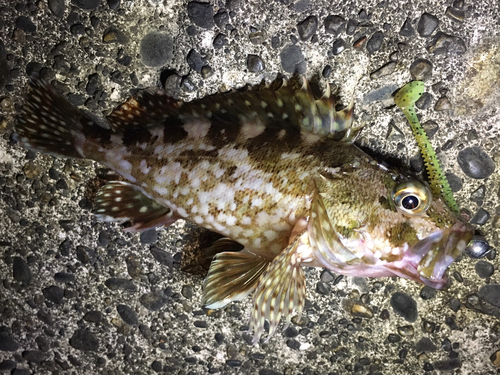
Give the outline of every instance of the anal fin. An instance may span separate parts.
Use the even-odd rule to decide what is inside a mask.
[[[264,324],[267,319],[270,325],[268,339],[274,334],[282,316],[287,317],[287,324],[290,323],[292,311],[295,309],[300,317],[305,304],[306,286],[305,275],[303,271],[301,263],[309,258],[311,251],[309,245],[307,232],[305,229],[300,235],[296,236],[290,244],[270,263],[265,271],[260,278],[255,292],[253,298],[253,304],[250,321],[250,331],[253,331],[254,336],[252,341],[255,345],[259,340],[264,331]]]
[[[269,260],[247,252],[223,252],[217,254],[212,262],[207,276],[204,283],[203,292],[203,304],[208,308],[214,309],[223,307],[233,301],[237,301],[241,300],[254,290],[256,284],[259,278],[268,265]],[[234,241],[224,238],[220,240]]]
[[[147,196],[137,187],[129,183],[120,181],[110,181],[98,193],[96,199],[96,206],[94,212],[96,216],[99,220],[111,222],[118,221],[129,221],[133,222],[133,226],[126,228],[125,231],[139,231],[160,226],[168,226],[177,220],[177,217],[172,213],[170,209],[159,204],[155,201]]]

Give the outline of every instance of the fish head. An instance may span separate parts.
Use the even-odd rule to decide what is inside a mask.
[[[325,267],[344,275],[367,277],[378,277],[397,276],[411,279],[438,289],[444,287],[447,283],[446,270],[462,253],[472,238],[474,230],[472,226],[464,222],[446,206],[440,196],[433,195],[427,184],[414,177],[390,170],[377,164],[372,160],[365,159],[365,162],[358,160],[355,167],[338,168],[332,173],[321,174],[315,181],[315,192],[312,200],[311,215],[308,226],[309,238],[314,251],[315,260]]]

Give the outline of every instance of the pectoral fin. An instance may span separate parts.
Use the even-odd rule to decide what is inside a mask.
[[[96,205],[94,212],[98,219],[104,221],[124,221],[129,220],[133,222],[134,226],[124,229],[127,231],[139,231],[160,226],[166,226],[171,224],[177,220],[169,208],[162,206],[144,194],[135,186],[126,182],[116,181],[111,181],[104,186],[98,193],[96,199]]]

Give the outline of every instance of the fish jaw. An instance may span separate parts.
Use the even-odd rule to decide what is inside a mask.
[[[445,273],[448,267],[461,255],[472,238],[474,231],[472,225],[462,222],[458,222],[452,226],[438,231],[419,241],[416,245],[404,252],[402,260],[407,266],[404,270],[408,272],[405,277],[406,277],[437,289],[443,288],[447,283],[448,279]]]
[[[312,256],[315,260],[310,262],[347,276],[362,277],[389,277],[396,276],[410,279],[437,289],[443,288],[449,282],[445,271],[462,253],[472,238],[474,231],[472,225],[458,221],[451,226],[436,231],[412,244],[405,243],[400,247],[391,252],[401,254],[396,258],[385,258],[371,251],[370,234],[361,229],[355,237],[349,239],[342,236],[335,231],[319,194],[314,194],[312,202],[312,213],[308,225],[308,231],[309,241],[313,247]]]

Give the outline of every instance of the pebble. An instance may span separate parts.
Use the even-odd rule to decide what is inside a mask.
[[[57,286],[53,285],[43,289],[42,292],[45,299],[57,305],[58,305],[62,304],[64,295],[64,290]]]
[[[111,28],[106,29],[103,34],[103,42],[106,43],[110,44],[112,43],[125,45],[128,41],[128,37],[120,30],[114,27],[109,27]]]
[[[453,108],[453,107],[449,99],[445,96],[440,98],[439,98],[436,103],[434,109],[437,111],[441,111],[452,110]]]
[[[115,10],[116,10],[120,7],[121,3],[121,1],[119,0],[107,0],[107,3],[110,9]]]
[[[294,339],[289,339],[286,341],[286,345],[290,348],[295,350],[299,350],[300,348],[300,342]]]
[[[217,34],[213,41],[213,44],[214,48],[219,49],[221,48],[228,43],[228,41],[226,35],[222,33],[218,33],[220,34]]]
[[[446,178],[448,181],[451,189],[454,193],[459,191],[462,190],[463,186],[463,182],[461,178],[450,172],[448,173],[446,173]]]
[[[489,244],[484,237],[478,235],[474,235],[473,239],[471,241],[470,245],[465,249],[465,253],[474,259],[478,259],[483,257],[487,255],[490,251],[490,247]]]
[[[428,338],[427,337],[423,337],[415,344],[415,348],[416,352],[420,353],[425,352],[435,352],[437,348],[435,344]]]
[[[435,297],[437,293],[436,289],[433,288],[429,286],[425,286],[421,289],[420,293],[420,297],[424,300],[429,300]]]
[[[318,19],[314,16],[309,16],[298,24],[297,27],[298,32],[301,40],[304,41],[309,40],[316,32],[318,24]]]
[[[366,45],[366,48],[369,53],[373,53],[377,51],[381,48],[383,42],[384,36],[384,34],[380,31],[376,31],[368,41]]]
[[[339,38],[340,39],[335,40],[332,46],[332,51],[333,55],[338,55],[345,50],[346,46],[344,40]]]
[[[415,322],[418,316],[417,304],[413,298],[405,293],[399,292],[395,292],[391,297],[390,303],[394,311],[395,312],[406,320],[411,323]]]
[[[190,2],[187,7],[188,11],[188,16],[191,21],[196,25],[202,28],[209,29],[213,27],[214,25],[213,6],[208,3],[194,2]]]
[[[103,316],[101,312],[100,311],[92,310],[94,311],[89,311],[83,316],[83,320],[93,323],[98,324],[102,321]]]
[[[321,273],[320,278],[323,283],[330,283],[334,281],[335,277],[336,276],[332,274],[331,271],[327,270],[328,269],[323,269],[323,271]]]
[[[354,19],[349,19],[349,20],[347,23],[346,30],[346,34],[349,35],[353,35],[355,32],[358,26],[358,21],[357,21]]]
[[[192,49],[188,54],[186,59],[188,64],[191,69],[197,72],[201,73],[201,69],[207,64],[206,58],[196,51],[196,50]]]
[[[462,170],[468,177],[476,179],[484,179],[488,177],[492,174],[495,169],[495,164],[488,154],[487,154],[478,146],[473,146],[461,150],[458,154],[457,160]]]
[[[410,68],[410,72],[414,80],[419,80],[424,81],[428,80],[431,76],[433,67],[431,62],[429,60],[425,59],[417,59],[411,64]]]
[[[428,13],[423,13],[418,22],[417,26],[417,30],[421,37],[429,37],[437,28],[439,24],[439,21],[437,17]]]
[[[219,10],[215,16],[214,17],[215,24],[221,29],[223,29],[229,22],[229,16],[226,10]]]
[[[500,350],[495,351],[490,357],[490,361],[491,361],[493,365],[500,368]]]
[[[329,290],[327,286],[322,282],[318,282],[316,285],[316,292],[319,294],[323,295],[327,295],[329,294]]]
[[[9,328],[5,326],[0,326],[0,351],[17,351],[19,347],[19,345],[14,339],[11,332],[10,328]]]
[[[444,32],[438,32],[435,36],[430,43],[427,48],[430,53],[437,54],[455,54],[460,55],[466,52],[466,47],[465,42],[461,38],[443,33]]]
[[[405,37],[409,37],[414,35],[415,31],[412,25],[411,24],[411,20],[408,18],[407,18],[404,23],[402,27],[399,32],[399,35]]]
[[[280,53],[280,58],[283,69],[287,72],[290,73],[304,74],[306,71],[307,65],[302,51],[299,46],[295,45],[289,45],[284,47]]]
[[[42,352],[38,350],[26,350],[22,352],[22,356],[26,361],[39,364],[46,359],[46,355]]]
[[[28,33],[36,33],[36,28],[35,24],[31,21],[31,19],[25,16],[20,16],[16,19],[15,23],[16,27],[23,30]]]
[[[500,307],[500,285],[498,284],[493,284],[489,285],[485,285],[481,287],[478,293],[478,296],[485,301],[497,307]]]
[[[108,278],[105,282],[105,284],[109,289],[114,291],[119,290],[123,290],[129,292],[136,292],[137,290],[137,286],[130,280],[123,278]]]
[[[452,7],[448,7],[445,13],[446,16],[452,20],[457,22],[459,23],[463,23],[465,16],[465,12],[463,9],[459,9]]]
[[[16,362],[11,360],[2,360],[4,361],[0,362],[0,371],[9,371],[16,368]]]
[[[155,260],[161,264],[165,266],[171,267],[172,266],[174,261],[172,255],[169,253],[165,251],[152,247],[150,251]]]
[[[64,16],[65,10],[66,9],[64,0],[48,0],[48,6],[50,10],[56,17],[61,18]]]
[[[340,34],[342,32],[345,25],[345,19],[342,17],[338,15],[330,15],[325,18],[324,23],[325,31],[328,33],[336,35]]]
[[[293,338],[299,335],[299,333],[295,327],[291,326],[290,326],[283,332],[284,336],[288,338]]]
[[[13,276],[14,280],[27,284],[31,281],[31,273],[28,265],[22,258],[18,257],[14,257],[13,262]]]
[[[413,337],[414,333],[414,329],[413,326],[409,325],[404,326],[398,327],[398,333],[403,337]]]
[[[168,33],[159,31],[154,31],[145,35],[140,42],[140,52],[141,60],[145,66],[158,67],[163,66],[170,62],[173,56],[173,42],[172,38]]]
[[[415,104],[417,108],[424,110],[429,108],[431,106],[432,100],[433,98],[431,94],[427,92],[424,92],[421,96],[416,102]]]
[[[117,304],[117,311],[120,316],[124,322],[130,325],[135,325],[139,323],[136,313],[128,306],[123,304],[119,304],[118,306]]]
[[[263,61],[259,56],[251,54],[250,53],[247,57],[247,67],[249,71],[254,73],[258,73],[264,70],[265,69],[265,65]]]
[[[387,75],[389,75],[393,73],[396,67],[396,62],[391,61],[387,63],[377,70],[371,73],[370,76],[371,79],[377,79]]]
[[[476,224],[481,226],[485,224],[490,219],[490,215],[488,211],[487,211],[481,207],[480,207],[470,222],[473,224]]]
[[[72,336],[69,341],[69,343],[73,348],[84,351],[89,351],[98,352],[99,348],[99,339],[87,328],[80,328],[74,332]]]
[[[454,298],[449,301],[449,306],[452,311],[456,312],[460,309],[461,305],[460,299]]]
[[[76,279],[75,278],[74,274],[71,273],[59,272],[55,274],[54,275],[54,280],[61,283],[67,283],[72,282]]]
[[[208,325],[206,321],[202,320],[198,320],[193,322],[194,326],[198,328],[203,328],[203,329],[208,327]]]
[[[143,269],[142,262],[137,258],[133,255],[128,255],[125,260],[127,267],[127,271],[130,277],[135,278],[139,278],[143,272]]]
[[[367,40],[367,37],[365,36],[361,36],[353,43],[353,47],[359,49],[363,48],[364,47]]]
[[[476,262],[475,266],[475,270],[478,276],[485,279],[492,276],[494,272],[494,266],[490,263],[486,261],[480,260]]]
[[[156,311],[160,309],[168,302],[168,298],[162,292],[158,291],[154,291],[154,292],[147,293],[141,296],[140,299],[141,304],[149,310],[154,311]]]
[[[157,242],[158,238],[158,231],[154,228],[141,232],[140,237],[140,242],[143,244],[153,244]]]

